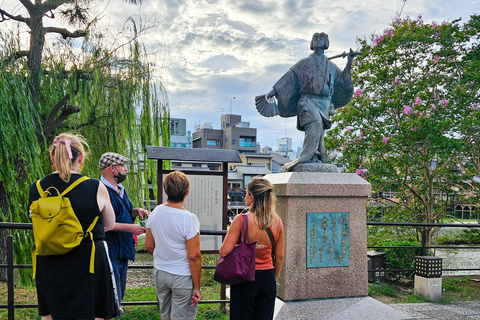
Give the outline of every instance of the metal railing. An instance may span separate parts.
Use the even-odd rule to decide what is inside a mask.
[[[394,227],[398,226],[411,227],[420,227],[421,239],[421,246],[368,246],[368,248],[375,249],[383,249],[388,248],[393,249],[397,248],[408,249],[418,249],[420,255],[425,255],[427,249],[480,249],[480,247],[473,246],[467,247],[437,246],[426,246],[426,227],[447,227],[480,228],[480,224],[461,224],[431,223],[409,223],[387,222],[366,222],[367,226],[377,226]],[[7,264],[0,264],[0,268],[7,268],[7,305],[0,305],[0,309],[4,308],[8,308],[8,320],[14,320],[14,312],[15,308],[37,308],[38,304],[15,304],[14,297],[14,269],[29,268],[33,267],[30,265],[15,265],[13,251],[13,236],[9,235],[7,238]],[[32,229],[32,223],[10,223],[0,222],[0,229]],[[221,284],[221,296],[219,300],[202,300],[199,304],[220,304],[224,305],[230,301],[226,299],[225,292],[226,286]],[[158,301],[135,301],[131,302],[122,302],[122,306],[152,305],[156,305]],[[216,235],[221,236],[225,235],[227,231],[207,230],[200,230],[200,235]],[[368,269],[368,272],[375,272],[379,271],[390,272],[411,272],[415,270],[407,269]],[[443,271],[478,271],[480,268],[469,269],[461,268],[455,269],[443,269]],[[132,265],[128,269],[152,269],[154,266],[142,266]],[[214,269],[216,266],[202,266],[202,269]]]
[[[442,227],[465,228],[480,228],[480,224],[459,224],[437,223],[410,223],[388,222],[377,222],[371,221],[367,222],[367,226],[375,226],[373,225],[391,227],[401,226],[410,227],[421,227],[420,233],[421,235],[421,246],[369,246],[366,248],[377,249],[416,249],[419,251],[419,255],[425,256],[427,249],[480,249],[480,247],[476,246],[461,247],[455,246],[426,246],[426,227]],[[414,269],[368,269],[368,272],[397,272],[401,273],[406,272],[414,272]],[[479,271],[480,268],[450,268],[448,269],[442,269],[442,271]]]
[[[7,242],[7,264],[0,264],[0,268],[7,268],[7,305],[0,305],[0,309],[8,309],[8,320],[14,320],[14,313],[16,308],[37,308],[39,304],[15,304],[14,295],[14,291],[15,287],[14,282],[14,269],[32,268],[32,265],[18,265],[14,264],[13,235],[8,235],[6,240]],[[198,303],[202,304],[220,304],[224,306],[231,301],[226,299],[226,285],[221,284],[220,300],[203,300]],[[0,229],[8,229],[12,230],[19,229],[32,229],[32,223],[8,223],[0,222]],[[133,301],[131,302],[122,302],[121,305],[124,306],[151,305],[157,305],[158,301]],[[227,231],[223,230],[200,230],[200,235],[216,235],[221,236],[226,235]],[[146,265],[142,266],[136,265],[129,265],[128,269],[153,269],[153,265]],[[215,266],[202,266],[202,269],[215,269]]]

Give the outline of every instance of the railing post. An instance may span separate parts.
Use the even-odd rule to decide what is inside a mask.
[[[426,231],[425,226],[422,226],[421,235],[421,256],[425,256],[426,236]]]
[[[14,264],[13,243],[13,239],[12,235],[8,235],[6,240],[7,242],[7,275],[8,307],[8,320],[14,320],[14,270],[13,268]]]

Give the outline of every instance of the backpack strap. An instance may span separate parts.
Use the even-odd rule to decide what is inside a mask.
[[[91,252],[90,263],[89,272],[93,274],[94,272],[94,266],[95,248],[95,244],[94,242],[92,230],[95,226],[99,217],[100,216],[96,216],[92,223],[88,228],[85,234],[85,238],[86,237],[90,236],[90,238],[92,242],[92,248]]]
[[[87,176],[82,176],[74,182],[60,194],[60,196],[64,196],[65,195],[69,192],[75,187],[82,182],[89,179]]]
[[[36,186],[40,196],[41,197],[43,198],[47,196],[44,193],[43,189],[41,188],[40,181],[42,180],[39,180],[41,179],[37,180]]]
[[[273,264],[275,265],[275,241],[273,233],[271,227],[270,227],[266,229],[266,231],[271,243],[271,255]]]

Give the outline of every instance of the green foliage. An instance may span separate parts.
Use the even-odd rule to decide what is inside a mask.
[[[382,295],[392,297],[397,297],[397,294],[394,286],[392,286],[386,283],[369,283],[368,287],[368,291],[369,295]]]
[[[415,256],[418,255],[417,249],[401,248],[386,248],[382,249],[386,254],[386,269],[414,269]],[[419,246],[420,244],[417,242],[405,240],[385,240],[380,243],[380,246],[397,247]],[[414,271],[409,271],[401,273],[395,272],[396,273],[388,272],[386,274],[386,278],[390,280],[398,280],[403,277],[409,280],[413,280],[414,275]]]
[[[431,302],[431,300],[421,295],[415,294],[409,294],[403,299],[402,299],[401,303],[422,303]]]
[[[48,46],[37,48],[43,54],[39,56],[41,66],[38,72],[30,68],[26,58],[14,58],[16,53],[21,51],[22,35],[29,33],[0,31],[0,104],[2,108],[0,115],[0,149],[2,153],[0,160],[0,221],[28,222],[28,186],[51,171],[51,162],[47,151],[55,135],[66,131],[83,134],[89,144],[89,156],[83,168],[83,173],[91,177],[99,177],[98,160],[102,153],[109,151],[118,152],[130,158],[129,177],[125,184],[135,208],[142,206],[150,199],[149,184],[156,185],[156,162],[146,159],[146,145],[160,145],[160,135],[166,143],[170,139],[168,102],[165,88],[154,76],[155,66],[141,43],[142,29],[132,19],[125,24],[130,30],[129,38],[122,44],[115,43],[118,39],[106,36],[106,31],[90,29],[86,38],[73,41],[59,37]],[[31,264],[30,252],[32,241],[31,232],[14,230],[16,264]],[[31,278],[31,270],[20,269],[22,282],[27,283]],[[156,198],[157,189],[153,188],[152,198]],[[68,5],[69,1],[59,2]],[[1,252],[0,261],[4,258]]]
[[[215,270],[216,269],[202,269],[202,273],[201,277],[202,283],[202,287],[213,287],[218,289],[218,292],[220,289],[220,285],[213,278]],[[202,254],[202,266],[216,266],[219,256],[218,254]]]
[[[461,276],[463,277],[449,278],[443,278],[442,281],[442,288],[444,291],[457,292],[461,292],[465,294],[472,292],[472,288],[469,284],[470,280],[472,279],[468,276]]]
[[[418,231],[414,228],[410,227],[394,226],[367,226],[367,244],[370,246],[380,246],[385,241],[417,241],[419,237]],[[372,204],[373,201],[367,205],[367,220],[370,221],[391,222],[395,222],[408,220],[409,211],[402,207],[394,204],[388,203],[387,204],[379,203]]]
[[[444,216],[454,193],[470,194],[474,188],[471,176],[480,174],[478,128],[480,122],[478,58],[479,53],[480,17],[472,16],[468,22],[462,25],[458,19],[452,22],[425,24],[422,19],[397,19],[381,35],[373,35],[368,39],[358,39],[359,50],[365,53],[354,60],[352,78],[357,89],[353,99],[346,107],[339,109],[334,118],[336,127],[331,130],[326,142],[328,149],[334,149],[343,154],[335,160],[348,166],[348,172],[357,172],[368,180],[380,198],[402,207],[405,214],[403,221],[418,222],[435,222]],[[394,199],[381,196],[380,191],[393,190],[397,193]],[[427,244],[431,243],[433,230],[428,230]]]
[[[480,231],[476,229],[468,229],[464,230],[461,230],[461,232],[457,232],[438,236],[437,240],[439,244],[443,245],[448,244],[480,244]]]

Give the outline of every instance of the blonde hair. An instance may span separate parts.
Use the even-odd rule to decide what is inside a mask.
[[[253,201],[250,207],[250,212],[254,213],[258,220],[259,228],[263,230],[271,226],[273,217],[275,213],[275,205],[276,197],[273,192],[273,186],[271,182],[264,178],[258,177],[253,177],[249,182],[247,186],[248,191],[253,197]]]
[[[69,182],[71,176],[71,172],[73,165],[80,155],[80,154],[84,154],[84,160],[87,156],[84,147],[88,148],[88,144],[83,136],[74,134],[67,133],[63,133],[57,136],[56,136],[50,148],[50,152],[53,156],[53,161],[52,170],[58,172],[61,179],[66,182]],[[69,153],[68,147],[65,141],[70,141],[70,146],[72,158],[70,158]]]
[[[182,172],[177,170],[170,173],[166,176],[163,182],[163,186],[164,190],[167,195],[169,201],[175,203],[179,203],[183,201],[185,197],[187,191],[190,187],[190,182],[187,176]]]

